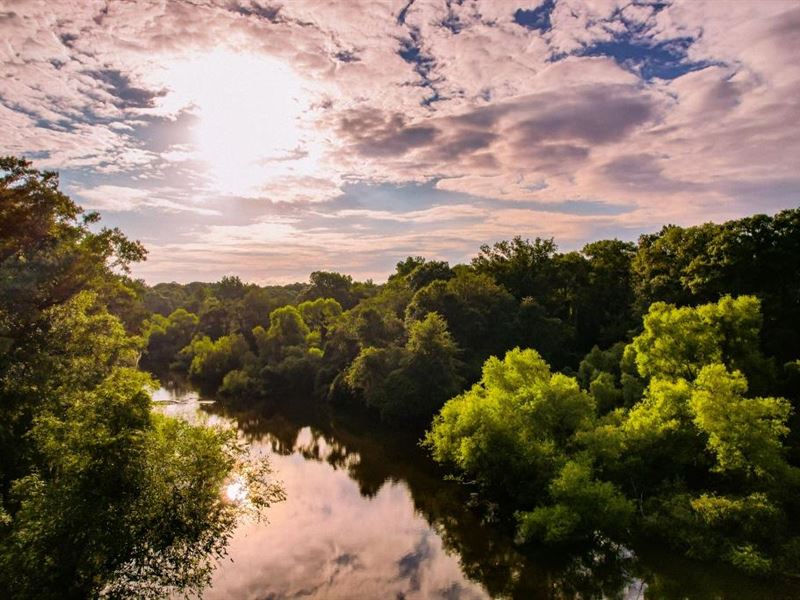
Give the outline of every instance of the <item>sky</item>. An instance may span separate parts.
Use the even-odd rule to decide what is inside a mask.
[[[689,225],[800,206],[800,1],[463,0],[323,1],[187,0],[133,1],[0,0],[0,154],[24,155],[40,167],[60,171],[62,188],[77,202],[147,246],[150,257],[133,272],[148,282],[214,280],[230,274],[259,284],[304,281],[313,270],[334,270],[381,282],[406,255],[464,263],[481,245],[516,236],[554,238],[562,250],[580,249],[587,241],[615,237],[631,241],[668,223]]]

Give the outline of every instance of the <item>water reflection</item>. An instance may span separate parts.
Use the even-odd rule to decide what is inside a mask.
[[[237,531],[229,546],[231,560],[221,561],[206,599],[238,598],[535,598],[783,598],[798,597],[798,590],[759,582],[693,564],[652,548],[641,550],[639,560],[611,543],[566,556],[544,550],[528,549],[523,553],[500,528],[483,524],[475,511],[468,508],[469,500],[463,488],[442,479],[443,474],[418,448],[415,437],[357,416],[334,416],[308,402],[236,410],[213,404],[199,405],[195,396],[181,410],[179,401],[161,408],[174,412],[183,410],[187,417],[233,423],[251,444],[252,452],[268,454],[288,498],[268,511],[269,524],[245,523]]]
[[[233,417],[244,434],[251,442],[253,451],[270,453],[273,467],[282,481],[288,500],[271,508],[268,515],[269,524],[246,524],[238,530],[229,548],[233,563],[223,563],[216,573],[206,598],[486,598],[488,594],[479,583],[468,580],[462,573],[457,557],[447,551],[440,536],[416,510],[408,486],[399,480],[369,487],[369,494],[354,476],[365,463],[361,453],[313,425],[287,419],[285,415],[241,414]]]

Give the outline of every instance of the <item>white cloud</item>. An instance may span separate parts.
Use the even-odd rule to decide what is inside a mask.
[[[75,190],[78,202],[85,208],[96,210],[119,212],[141,211],[146,208],[154,208],[161,209],[167,212],[188,212],[203,215],[218,215],[219,211],[198,206],[184,204],[159,196],[163,191],[112,185],[100,185],[92,188],[79,188]]]
[[[400,19],[404,3],[365,1],[321,4],[315,0],[297,0],[269,10],[254,2],[210,1],[196,4],[154,1],[135,3],[15,2],[0,15],[0,135],[4,153],[38,155],[40,166],[92,173],[93,187],[76,179],[83,202],[114,212],[161,211],[220,217],[217,228],[214,240],[237,258],[224,264],[235,269],[244,250],[226,243],[243,235],[254,244],[252,269],[258,270],[259,252],[280,253],[283,242],[305,263],[276,265],[281,278],[339,260],[364,274],[379,268],[377,255],[415,249],[453,256],[495,236],[548,231],[577,242],[612,227],[651,229],[666,221],[687,222],[729,217],[796,204],[800,147],[799,10],[795,2],[680,2],[659,9],[620,0],[557,0],[548,31],[529,30],[512,20],[517,8],[533,9],[543,3],[534,0],[449,3],[417,0]],[[456,206],[429,204],[402,213],[364,204],[329,212],[322,203],[338,198],[349,182],[398,183],[433,181],[438,189],[513,202],[591,200],[628,204],[633,208],[617,218],[524,213],[515,204],[491,214],[466,200]],[[588,46],[627,34],[641,48],[685,39],[686,60],[706,67],[671,79],[642,78],[630,60],[623,65],[608,56],[577,56]],[[228,223],[225,205],[234,195],[267,205],[291,204],[298,222],[267,225],[263,222]],[[146,269],[153,273],[191,263],[203,249],[181,244],[152,254]],[[338,225],[357,220],[359,226],[312,233],[302,221],[320,219],[319,213],[335,217]],[[198,57],[237,56],[204,72]],[[454,219],[474,221],[449,230]],[[369,252],[363,261],[346,253]],[[435,224],[441,235],[426,239]],[[212,265],[229,259],[209,256]],[[146,180],[147,191],[133,186]]]

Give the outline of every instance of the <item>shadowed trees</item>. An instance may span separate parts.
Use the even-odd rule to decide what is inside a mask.
[[[222,554],[240,509],[221,500],[221,486],[233,473],[240,473],[262,507],[280,498],[280,490],[268,483],[266,462],[248,469],[241,465],[242,450],[232,433],[192,426],[151,412],[150,393],[155,384],[150,376],[136,369],[143,339],[130,335],[139,289],[125,275],[131,262],[144,259],[144,249],[115,229],[97,229],[97,214],[86,214],[58,189],[57,175],[38,171],[22,159],[0,158],[0,423],[0,589],[10,598],[84,598],[107,594],[111,596],[163,597],[172,592],[197,592],[207,583],[214,560]],[[168,318],[152,319],[147,328],[171,351],[185,341],[196,322],[186,311],[176,311]]]

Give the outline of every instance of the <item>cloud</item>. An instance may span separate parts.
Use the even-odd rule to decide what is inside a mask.
[[[553,234],[576,246],[595,236],[655,229],[665,221],[690,223],[797,205],[800,107],[800,9],[794,1],[630,3],[626,0],[484,1],[358,1],[320,4],[314,0],[297,0],[289,3],[217,0],[194,3],[149,1],[101,5],[53,0],[47,4],[19,0],[0,12],[0,138],[3,152],[32,156],[42,167],[57,168],[83,201],[108,212],[111,224],[141,226],[140,215],[185,215],[185,232],[212,233],[224,255],[206,257],[208,269],[243,269],[265,278],[262,256],[284,255],[275,244],[286,244],[302,262],[274,262],[275,278],[302,277],[319,261],[360,274],[385,275],[397,253],[426,251],[456,260],[495,236]],[[161,236],[143,273],[166,278],[168,269],[186,268],[202,278],[202,248]],[[401,191],[412,182],[464,197],[447,204],[428,192],[401,210],[383,205],[376,183]],[[231,211],[246,200],[262,205],[232,223]],[[350,188],[367,184],[371,195],[354,200]],[[272,228],[275,215],[295,219]],[[603,212],[595,207],[624,206],[622,211]],[[574,215],[556,212],[570,201]],[[225,242],[229,238],[248,245],[249,251]],[[347,253],[366,252],[362,260]]]
[[[445,221],[454,221],[466,218],[471,219],[481,219],[489,216],[487,209],[469,204],[451,204],[447,205],[435,206],[422,210],[403,212],[396,212],[381,210],[357,209],[345,209],[331,214],[316,213],[325,218],[345,219],[359,217],[380,221],[391,221],[403,223],[435,223]]]
[[[79,196],[78,201],[85,208],[105,211],[118,212],[140,211],[147,208],[155,208],[170,212],[189,212],[201,215],[219,215],[219,211],[198,206],[184,204],[159,196],[160,191],[111,185],[101,185],[93,188],[79,188],[74,192]]]

